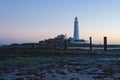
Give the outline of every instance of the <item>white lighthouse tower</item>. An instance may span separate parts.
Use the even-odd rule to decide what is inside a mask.
[[[74,37],[73,35],[74,40],[79,40],[79,29],[77,17],[75,17],[74,26]]]
[[[71,43],[74,44],[88,44],[84,39],[80,39],[79,34],[79,30],[78,21],[77,17],[75,17],[74,26],[74,34],[72,40],[71,38]]]

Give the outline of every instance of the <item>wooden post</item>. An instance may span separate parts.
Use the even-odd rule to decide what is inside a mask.
[[[34,48],[34,43],[32,43],[32,51]]]
[[[104,51],[108,50],[107,49],[107,37],[104,37]]]
[[[56,42],[54,38],[53,47],[54,45],[54,50],[56,50]]]
[[[89,37],[90,43],[90,51],[92,51],[92,37]]]
[[[67,50],[67,40],[64,40],[64,49]]]

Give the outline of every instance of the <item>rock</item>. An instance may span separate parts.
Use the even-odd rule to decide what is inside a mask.
[[[78,62],[68,62],[68,65],[80,65],[82,63]]]
[[[106,68],[108,69],[104,69],[103,72],[108,75],[114,74],[116,71],[115,69],[111,68]]]
[[[11,73],[14,72],[14,69],[9,69],[8,68],[7,73]]]
[[[83,70],[78,66],[74,68],[73,69],[77,72]]]
[[[39,77],[33,76],[35,77],[29,77],[29,80],[41,80],[41,78]]]
[[[31,75],[36,73],[36,70],[32,69],[21,69],[17,71],[19,72],[15,75]]]
[[[24,80],[24,78],[18,78],[15,80]]]
[[[58,65],[56,66],[63,67],[64,67],[65,63],[61,62],[55,63]]]
[[[91,77],[95,79],[95,80],[98,79],[102,79],[106,77],[105,75],[98,75]]]
[[[40,76],[42,74],[39,72],[35,72],[34,76],[35,75],[36,76]]]
[[[47,72],[51,73],[55,73],[57,71],[54,69],[52,69]]]
[[[68,73],[69,75],[69,71],[65,70],[58,70],[57,72],[61,74],[67,75]]]
[[[10,73],[14,72],[14,69],[12,68],[7,68],[0,70],[0,74],[5,73]]]
[[[68,71],[72,73],[72,72],[76,72],[73,68],[69,68]]]
[[[36,70],[28,70],[27,73],[29,76],[31,74],[35,74]]]
[[[23,75],[27,75],[27,71],[21,70],[22,71],[18,71],[18,73],[15,74],[19,76]]]
[[[79,78],[72,78],[69,80],[79,80]]]
[[[81,62],[68,62],[68,66],[69,65],[77,66],[75,65],[80,66],[87,66],[88,64],[89,63]]]
[[[88,68],[90,69],[86,69],[81,72],[83,72],[89,75],[95,75],[105,73],[103,72],[102,72],[96,68]]]
[[[0,71],[0,75],[5,72],[1,70]]]
[[[114,78],[114,80],[120,80],[120,77],[116,77],[118,78]]]
[[[41,72],[36,72],[34,75],[39,77],[41,79],[45,77],[45,73]]]
[[[101,64],[97,64],[98,67],[103,67],[103,65]]]

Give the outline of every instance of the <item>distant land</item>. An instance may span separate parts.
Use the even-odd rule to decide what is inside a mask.
[[[6,44],[0,44],[0,47],[4,45]]]

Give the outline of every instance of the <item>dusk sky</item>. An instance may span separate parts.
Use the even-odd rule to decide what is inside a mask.
[[[103,42],[103,37],[106,36],[108,37],[108,43],[113,44],[120,44],[120,0],[0,0],[0,44],[22,43],[29,42],[38,42],[38,41],[50,38],[54,38],[56,36],[60,34],[67,34],[68,37],[73,37],[74,22],[74,18],[77,16],[78,17],[79,25],[80,38],[83,39],[88,40],[91,35],[93,39],[93,42],[99,44]]]

